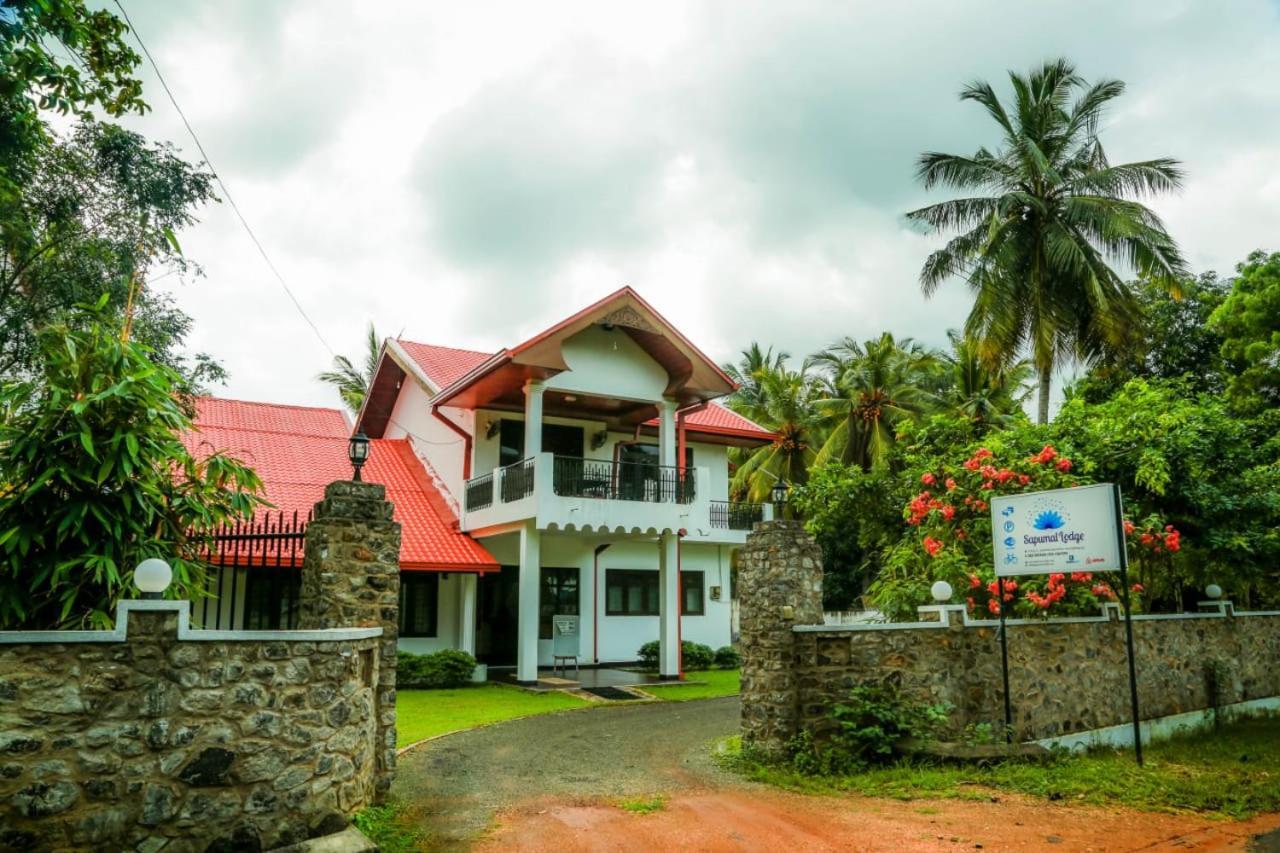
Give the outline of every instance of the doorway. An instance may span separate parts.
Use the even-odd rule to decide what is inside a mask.
[[[490,666],[514,666],[517,660],[518,592],[519,566],[502,566],[499,572],[491,572],[480,576],[477,586],[477,660]]]

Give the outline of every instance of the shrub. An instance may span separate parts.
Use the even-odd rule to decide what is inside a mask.
[[[806,731],[791,744],[792,762],[800,772],[818,775],[828,775],[856,772],[872,765],[889,763],[893,757],[895,743],[905,738],[930,738],[947,719],[949,708],[942,704],[929,705],[904,699],[896,687],[886,684],[862,684],[851,688],[845,701],[835,706],[829,713],[834,729],[826,745],[818,745]]]
[[[716,653],[709,646],[685,640],[682,644],[682,651],[683,669],[688,670],[699,670],[711,668],[716,661]],[[644,643],[638,651],[640,662],[643,668],[655,671],[659,666],[659,644],[657,640]]]
[[[737,649],[732,646],[723,646],[716,650],[714,656],[715,666],[724,669],[735,669],[740,667],[741,663],[740,655]]]
[[[423,655],[404,652],[397,652],[397,687],[407,687],[431,689],[454,688],[469,685],[477,662],[473,656],[463,651],[449,649]]]

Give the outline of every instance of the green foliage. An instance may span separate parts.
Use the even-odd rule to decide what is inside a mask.
[[[715,652],[707,645],[685,640],[681,645],[683,670],[702,670],[709,669],[715,664]],[[641,646],[638,652],[639,659],[642,667],[651,670],[657,670],[659,666],[659,644],[657,640],[647,642]]]
[[[732,646],[723,646],[715,650],[714,655],[714,665],[720,669],[736,669],[740,667],[741,663],[741,657],[738,649]]]
[[[365,807],[353,816],[352,821],[357,829],[377,845],[381,853],[413,853],[422,849],[423,838],[419,831],[406,825],[399,806],[391,805]]]
[[[1177,161],[1165,158],[1119,165],[1110,164],[1096,133],[1107,105],[1124,91],[1122,82],[1109,80],[1087,85],[1067,60],[1058,59],[1024,74],[1009,74],[1015,99],[1006,106],[987,82],[975,82],[964,89],[960,98],[977,103],[998,126],[1001,145],[994,151],[985,147],[968,156],[930,152],[920,156],[918,176],[925,189],[941,186],[960,191],[961,197],[910,212],[908,218],[933,232],[960,232],[928,258],[919,277],[925,294],[930,296],[945,280],[963,277],[976,297],[965,327],[990,363],[1003,363],[1028,350],[1040,378],[1039,421],[1047,423],[1050,372],[1066,358],[1096,359],[1129,343],[1141,317],[1132,290],[1110,264],[1117,258],[1146,277],[1172,287],[1185,273],[1181,255],[1157,216],[1134,199],[1178,188],[1182,175]]]
[[[647,815],[662,810],[666,804],[666,798],[662,796],[645,797],[619,801],[619,808],[632,814]]]
[[[398,688],[445,689],[464,687],[470,684],[477,662],[473,656],[460,650],[446,649],[428,654],[415,654],[401,651],[397,653],[397,667],[396,680]]]
[[[1237,268],[1239,275],[1222,305],[1215,310],[1209,324],[1223,339],[1221,353],[1229,364],[1232,374],[1228,381],[1227,394],[1234,408],[1245,414],[1258,414],[1267,408],[1280,407],[1280,253],[1268,254],[1256,250]]]
[[[895,685],[884,683],[868,683],[852,687],[845,700],[832,708],[828,715],[833,725],[826,742],[818,745],[807,731],[790,746],[791,762],[802,773],[826,775],[854,772],[871,766],[892,763],[894,756],[894,744],[905,738],[929,739],[948,721],[949,707],[942,704],[927,704],[905,700]]]
[[[335,388],[343,402],[354,415],[358,415],[376,372],[381,351],[382,341],[377,333],[373,323],[369,323],[366,334],[365,351],[361,366],[358,370],[351,360],[344,356],[335,356],[332,370],[320,373],[317,378],[322,382]]]
[[[174,568],[174,581],[167,594],[176,598],[198,597],[203,590],[204,568],[198,559],[216,525],[249,517],[262,503],[258,476],[240,462],[221,453],[191,454],[179,437],[193,426],[177,391],[183,381],[172,369],[153,363],[145,346],[121,341],[119,328],[110,322],[105,297],[68,323],[48,327],[39,334],[34,379],[0,384],[0,526],[0,624],[7,628],[41,628],[88,623],[107,626],[114,603],[129,590],[132,569],[144,558],[165,558]]]
[[[142,137],[111,124],[82,123],[66,136],[52,137],[33,154],[37,168],[15,191],[10,204],[0,209],[0,326],[0,376],[19,376],[31,373],[37,329],[64,318],[75,305],[94,301],[105,292],[112,316],[122,323],[127,305],[132,308],[130,337],[152,348],[151,358],[181,372],[190,388],[223,377],[220,369],[206,356],[197,356],[193,364],[180,354],[180,345],[190,329],[190,321],[166,296],[152,292],[142,284],[153,268],[163,268],[162,276],[200,272],[181,253],[174,233],[194,222],[193,209],[213,199],[212,176],[183,162],[169,145],[149,145]]]

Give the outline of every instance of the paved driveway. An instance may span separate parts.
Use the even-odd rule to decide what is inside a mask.
[[[402,755],[392,795],[416,824],[430,828],[433,847],[461,846],[489,828],[496,812],[534,797],[591,798],[631,797],[718,784],[724,778],[709,756],[708,743],[736,731],[739,719],[738,697],[637,705],[602,706],[517,720],[444,737]]]

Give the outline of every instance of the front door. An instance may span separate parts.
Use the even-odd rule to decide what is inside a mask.
[[[517,657],[518,594],[519,566],[503,566],[499,572],[486,573],[479,578],[477,592],[478,639],[477,646],[477,660],[492,666],[515,666]]]

